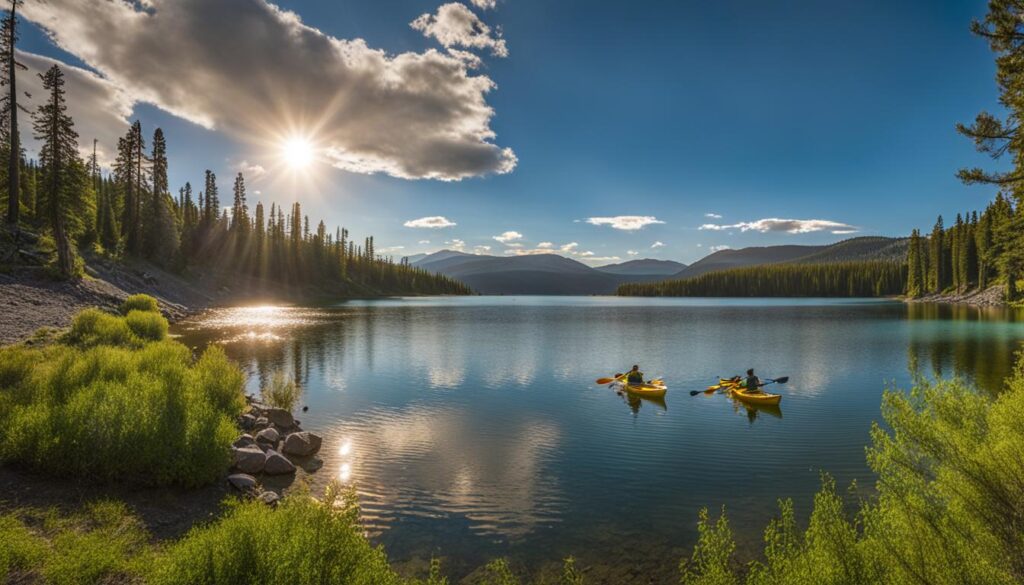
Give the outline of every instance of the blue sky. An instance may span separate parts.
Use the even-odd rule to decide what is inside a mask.
[[[498,254],[567,247],[564,253],[597,264],[614,258],[651,257],[693,262],[716,247],[829,242],[857,235],[900,235],[931,223],[936,215],[983,207],[993,194],[989,188],[960,186],[953,173],[962,166],[989,165],[953,127],[983,109],[997,110],[992,56],[984,42],[968,33],[970,19],[984,16],[985,1],[697,1],[609,3],[593,1],[465,0],[457,15],[473,14],[492,30],[469,46],[448,39],[448,49],[475,54],[483,62],[456,78],[425,78],[429,93],[453,79],[457,104],[390,96],[348,87],[349,72],[320,77],[268,52],[266,68],[249,54],[275,42],[271,31],[223,26],[216,32],[144,42],[128,34],[110,36],[108,48],[76,32],[74,0],[54,0],[54,7],[31,10],[20,48],[97,74],[84,80],[121,100],[107,118],[98,115],[114,98],[81,114],[98,121],[78,120],[84,145],[96,134],[109,143],[122,129],[99,130],[103,119],[139,118],[147,132],[162,126],[169,144],[173,190],[188,180],[197,186],[206,167],[217,171],[223,200],[239,167],[264,169],[248,174],[251,201],[302,202],[311,217],[348,227],[355,236],[375,234],[379,246],[400,255],[457,246]],[[328,38],[358,40],[392,58],[437,50],[448,65],[457,53],[445,51],[443,31],[428,37],[430,23],[442,24],[440,1],[283,0],[277,4]],[[296,129],[315,142],[319,161],[300,171],[283,166],[279,142]],[[439,137],[462,125],[457,116],[468,107],[475,134],[442,148],[407,146],[421,122]],[[211,64],[203,85],[185,72],[197,63],[193,54],[223,56],[227,74],[252,79],[242,95],[222,89],[233,80]],[[640,216],[658,220],[635,231],[586,222],[588,218]],[[217,0],[217,14],[203,15],[215,24],[264,0]],[[319,121],[320,103],[306,95],[342,95],[342,115]],[[438,215],[457,225],[439,229],[405,227],[408,221]],[[320,155],[333,145],[360,150],[358,160]],[[179,0],[176,11],[207,11],[212,3]],[[495,84],[468,97],[465,88],[484,76]],[[169,0],[148,0],[151,13],[170,13]],[[161,36],[140,23],[138,37]],[[101,8],[78,16],[94,24]],[[799,224],[758,221],[774,218],[808,221]],[[52,30],[60,49],[43,34],[40,26]],[[387,153],[367,164],[365,153]],[[444,108],[444,122],[429,118]],[[154,69],[170,80],[151,80]]]

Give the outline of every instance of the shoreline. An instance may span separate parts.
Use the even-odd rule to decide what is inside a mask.
[[[1003,285],[995,285],[983,290],[973,289],[960,293],[933,293],[917,298],[903,297],[903,301],[910,304],[928,303],[969,306],[981,308],[989,307],[994,308],[1010,307],[1010,303],[1005,300],[1005,291]]]

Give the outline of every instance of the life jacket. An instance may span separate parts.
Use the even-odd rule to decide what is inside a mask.
[[[638,371],[631,371],[627,374],[627,382],[632,383],[643,383],[643,376],[642,372]]]

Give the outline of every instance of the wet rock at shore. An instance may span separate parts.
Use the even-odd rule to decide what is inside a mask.
[[[322,444],[322,438],[314,433],[307,431],[302,431],[289,434],[286,436],[282,447],[282,451],[287,454],[297,456],[307,456],[318,452]]]
[[[256,417],[251,414],[243,414],[239,419],[239,425],[242,429],[247,430],[252,429],[255,425],[256,421]]]
[[[280,438],[280,434],[276,429],[271,427],[260,431],[254,439],[258,442],[276,445]]]
[[[253,474],[263,471],[266,463],[267,456],[258,446],[249,446],[248,447],[238,448],[234,450],[234,467],[244,473]]]
[[[254,445],[256,441],[251,435],[247,434],[242,434],[236,441],[232,443],[232,447],[239,449],[247,447]]]
[[[269,420],[265,417],[261,416],[254,421],[253,429],[260,429],[268,427],[270,424]]]
[[[236,474],[228,475],[228,482],[237,490],[245,492],[250,491],[255,489],[257,484],[256,478],[251,475],[243,473]]]
[[[272,491],[264,491],[256,498],[265,504],[272,507],[276,506],[280,499],[280,496],[276,493]]]
[[[279,428],[284,429],[292,428],[295,424],[292,414],[286,410],[278,408],[269,408],[264,412],[264,416],[270,423]]]
[[[264,473],[271,475],[283,475],[295,473],[296,469],[294,465],[285,457],[279,453],[273,450],[269,450],[266,454],[266,460],[264,468]]]

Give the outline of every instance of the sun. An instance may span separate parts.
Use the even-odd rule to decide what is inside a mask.
[[[314,161],[315,155],[314,148],[311,142],[306,138],[299,136],[293,136],[285,141],[282,146],[281,153],[285,163],[291,168],[295,170],[303,169],[307,167]]]

